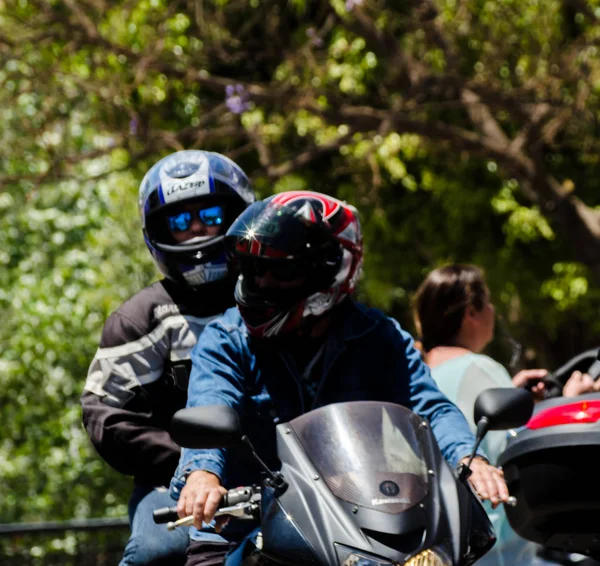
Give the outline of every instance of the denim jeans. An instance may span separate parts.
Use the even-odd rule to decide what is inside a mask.
[[[175,506],[176,502],[170,497],[167,488],[156,488],[145,486],[136,486],[129,501],[129,516],[131,528],[131,534],[126,546],[123,558],[118,566],[159,566],[163,565],[178,566],[185,564],[187,547],[189,543],[188,528],[184,527],[169,531],[165,524],[155,524],[152,515],[153,511],[158,508]]]

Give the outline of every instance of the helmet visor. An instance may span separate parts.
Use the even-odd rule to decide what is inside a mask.
[[[244,322],[254,336],[263,338],[278,335],[283,329],[295,306],[302,303],[305,293],[304,284],[292,289],[268,287],[264,289],[253,283],[247,284],[251,279],[243,276],[238,279],[234,294],[234,298]]]
[[[265,307],[284,308],[289,306],[308,296],[314,286],[313,278],[307,276],[307,270],[304,262],[277,260],[265,260],[250,258],[236,258],[234,265],[240,275],[240,287],[243,291],[244,303],[249,303],[256,307],[261,305]]]

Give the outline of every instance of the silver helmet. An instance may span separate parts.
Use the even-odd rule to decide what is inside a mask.
[[[158,161],[145,175],[139,188],[139,207],[145,241],[157,266],[164,276],[187,285],[195,289],[204,284],[227,278],[229,274],[223,241],[226,230],[242,211],[256,199],[247,176],[240,167],[227,157],[218,153],[199,150],[183,150],[169,155]],[[175,241],[167,221],[170,214],[188,204],[197,204],[218,207],[224,216],[218,219],[220,230],[219,235],[196,238],[182,244]]]

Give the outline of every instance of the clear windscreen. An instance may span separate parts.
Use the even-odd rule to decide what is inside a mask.
[[[423,500],[428,492],[428,477],[424,446],[426,440],[421,418],[406,408],[390,403],[362,401],[356,402],[332,404],[298,417],[289,423],[318,472],[335,496],[352,504],[389,513],[402,512]]]

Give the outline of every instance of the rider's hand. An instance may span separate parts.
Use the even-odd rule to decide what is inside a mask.
[[[186,483],[181,492],[177,507],[177,511],[180,518],[194,515],[194,526],[201,530],[203,523],[210,523],[219,507],[222,497],[227,491],[221,484],[219,478],[215,475],[209,472],[202,470],[198,470],[191,473],[187,478]],[[216,529],[218,532],[225,522],[224,518],[218,517]]]
[[[526,369],[518,372],[512,379],[513,384],[517,387],[526,387],[529,382],[533,380],[538,380],[544,378],[549,372],[545,369]],[[532,386],[530,390],[536,400],[541,400],[544,398],[545,388],[545,384],[541,381]]]
[[[595,382],[591,376],[586,373],[585,375],[580,371],[574,371],[563,388],[563,397],[573,397],[591,392],[600,391],[600,380]]]
[[[504,474],[502,470],[489,464],[484,460],[476,456],[473,460],[470,466],[472,473],[468,480],[471,484],[479,497],[483,500],[490,499],[493,508],[497,507],[500,502],[507,502],[509,498],[509,493],[507,485],[504,479]],[[468,458],[462,458],[461,463],[467,464]]]

